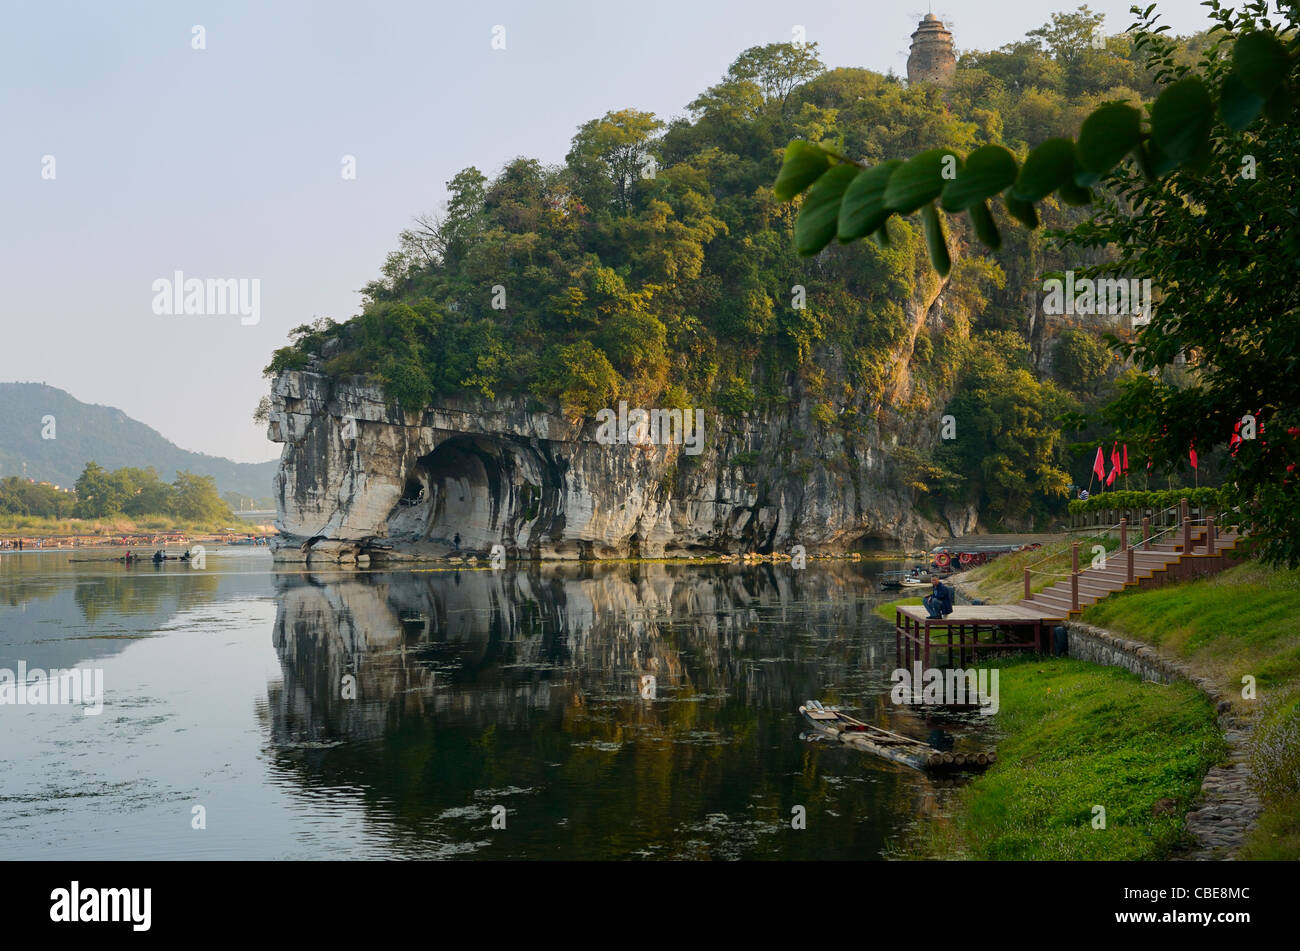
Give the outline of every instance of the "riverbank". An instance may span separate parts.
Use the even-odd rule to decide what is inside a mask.
[[[165,516],[152,516],[135,519],[59,519],[24,516],[0,515],[0,551],[15,551],[20,540],[24,551],[117,547],[162,546],[171,544],[210,543],[229,544],[248,539],[269,539],[274,533],[274,526],[240,525],[237,519],[231,522],[196,522],[180,520]]]
[[[949,817],[931,822],[918,834],[917,857],[941,859],[1033,860],[1155,860],[1167,858],[1189,842],[1182,818],[1200,789],[1201,777],[1224,755],[1225,743],[1217,728],[1212,704],[1190,684],[1148,684],[1125,671],[1062,658],[1023,657],[999,661],[998,762],[960,791]]]
[[[1254,562],[1247,562],[1212,577],[1150,590],[1120,593],[1084,610],[1083,621],[1150,645],[1161,655],[1185,665],[1211,681],[1231,705],[1231,712],[1246,724],[1249,780],[1263,807],[1257,823],[1240,852],[1241,859],[1300,859],[1300,624],[1300,570],[1273,570]]]
[[[1242,725],[1231,730],[1238,752],[1229,760],[1226,745],[1201,774],[1211,771],[1201,795],[1184,802],[1172,775],[1164,796],[1177,804],[1180,828],[1189,809],[1213,812],[1224,778],[1238,786],[1248,784],[1263,806],[1257,823],[1236,851],[1236,857],[1254,859],[1300,859],[1300,632],[1294,620],[1300,616],[1300,571],[1282,571],[1247,561],[1216,576],[1149,589],[1133,589],[1112,596],[1084,610],[1083,622],[1148,646],[1159,656],[1213,684],[1217,693],[1228,699],[1225,720]],[[1004,674],[999,727],[1008,731],[997,767],[973,784],[953,822],[959,845],[985,853],[1015,851],[1011,832],[1007,844],[980,838],[980,817],[986,795],[1029,794],[1035,790],[1028,776],[1017,776],[1020,755],[1035,755],[1030,745],[1040,726],[1024,712],[1035,708],[1034,698],[1007,691],[1008,676]],[[1158,737],[1118,725],[1124,689],[1115,681],[1115,708],[1099,711],[1098,727],[1109,748],[1097,756],[1145,757],[1149,746],[1182,741],[1177,734]],[[959,581],[967,595],[997,600],[996,594],[1008,585],[1017,566],[999,561],[964,574]],[[1049,801],[1068,795],[1075,777],[1062,773],[1036,792]],[[1162,691],[1195,689],[1188,683],[1158,687]]]

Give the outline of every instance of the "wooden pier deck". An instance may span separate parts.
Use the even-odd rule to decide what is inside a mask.
[[[1047,642],[1046,635],[1051,626],[1065,622],[1066,616],[1063,612],[1008,604],[954,606],[953,613],[941,619],[928,619],[926,609],[919,605],[906,605],[896,608],[896,647],[905,665],[916,657],[929,667],[932,652],[947,649],[948,662],[952,664],[954,649],[962,659],[968,650],[975,660],[979,650],[1032,649],[1040,653]]]
[[[1015,604],[969,605],[955,606],[952,615],[932,620],[923,606],[901,606],[896,609],[896,647],[904,663],[918,657],[929,667],[932,651],[946,648],[950,665],[955,648],[962,662],[968,649],[974,660],[980,649],[1033,649],[1040,653],[1047,645],[1046,632],[1111,594],[1132,587],[1147,587],[1214,573],[1235,564],[1232,554],[1242,537],[1234,527],[1223,527],[1213,515],[1195,523],[1190,517],[1188,500],[1179,503],[1178,528],[1152,535],[1150,517],[1142,518],[1141,539],[1131,539],[1127,517],[1117,525],[1121,547],[1095,567],[1079,570],[1080,542],[1072,544],[1071,569],[1055,584],[1036,592],[1031,590],[1032,568],[1024,568],[1024,599]]]

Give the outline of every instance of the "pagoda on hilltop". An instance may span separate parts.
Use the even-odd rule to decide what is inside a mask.
[[[907,63],[907,74],[909,83],[914,84],[927,82],[942,86],[950,84],[956,68],[956,60],[951,32],[930,12],[922,19],[912,37],[912,42]]]

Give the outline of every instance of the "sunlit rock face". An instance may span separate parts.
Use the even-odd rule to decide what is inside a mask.
[[[284,444],[276,484],[279,560],[337,563],[433,560],[450,556],[486,558],[497,544],[508,558],[576,559],[782,552],[801,544],[810,556],[868,546],[915,546],[974,530],[974,513],[954,506],[929,520],[914,510],[914,496],[897,474],[895,447],[929,448],[939,436],[939,408],[948,394],[929,392],[912,377],[907,359],[915,333],[943,322],[942,284],[907,306],[913,336],[902,340],[883,404],[838,403],[840,419],[828,423],[793,372],[786,382],[787,401],[777,409],[732,417],[705,410],[698,453],[671,441],[610,445],[597,418],[571,420],[526,398],[445,398],[414,413],[397,406],[376,386],[333,380],[309,369],[282,373],[272,384],[269,439]],[[843,377],[844,367],[826,365],[827,378]]]

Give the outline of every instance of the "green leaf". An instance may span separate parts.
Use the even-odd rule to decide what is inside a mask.
[[[1284,46],[1274,33],[1267,31],[1256,31],[1240,36],[1233,49],[1234,71],[1251,91],[1263,98],[1267,99],[1277,86],[1283,82],[1289,72],[1288,54]]]
[[[1083,188],[1088,188],[1100,181],[1102,175],[1098,173],[1089,171],[1081,167],[1076,164],[1073,174],[1073,183]],[[1139,150],[1135,149],[1135,153]]]
[[[933,202],[922,207],[922,216],[930,259],[935,271],[942,277],[946,277],[950,273],[951,262],[941,217]]]
[[[1265,104],[1264,110],[1267,117],[1273,122],[1279,124],[1284,124],[1289,121],[1293,106],[1293,99],[1289,89],[1284,85],[1278,87],[1269,97]]]
[[[1196,151],[1183,162],[1183,166],[1193,171],[1200,172],[1204,171],[1212,163],[1214,152],[1211,142],[1208,137],[1199,144]]]
[[[951,212],[965,210],[1002,191],[1015,181],[1018,169],[1015,157],[1005,148],[995,145],[986,145],[971,153],[956,178],[945,185],[942,192],[942,207]]]
[[[967,210],[972,222],[976,236],[986,246],[995,251],[1000,249],[1002,244],[1001,236],[986,202],[980,201],[970,206]]]
[[[1037,202],[1052,192],[1064,181],[1070,178],[1075,164],[1074,145],[1069,139],[1055,138],[1047,140],[1030,152],[1022,168],[1013,192],[1014,196],[1021,201],[1030,203]]]
[[[1039,226],[1039,221],[1036,210],[1032,202],[1024,201],[1016,197],[1013,189],[1005,193],[1004,199],[1007,210],[1010,215],[1026,227],[1032,230]]]
[[[1177,167],[1178,163],[1162,150],[1154,138],[1147,142],[1147,156],[1149,168],[1153,176],[1158,177],[1167,173]]]
[[[1265,99],[1251,91],[1239,74],[1234,72],[1228,75],[1222,86],[1219,113],[1224,122],[1232,131],[1239,132],[1247,128],[1255,119],[1264,105]]]
[[[957,167],[957,154],[950,149],[933,149],[914,156],[895,169],[891,175],[884,194],[884,203],[887,208],[901,214],[909,214],[939,196],[947,180],[943,176],[945,169],[951,168],[955,171]],[[952,161],[945,161],[950,155]]]
[[[1102,174],[1106,173],[1122,160],[1139,142],[1141,137],[1141,115],[1138,110],[1124,103],[1112,103],[1100,107],[1085,119],[1081,128],[1076,149],[1079,165],[1087,171]]]
[[[1161,153],[1176,164],[1181,164],[1197,153],[1210,134],[1213,115],[1213,103],[1204,82],[1198,77],[1193,76],[1179,80],[1166,88],[1151,107],[1152,140]]]
[[[804,140],[793,140],[787,146],[782,167],[774,184],[773,189],[778,200],[787,201],[796,196],[825,173],[830,167],[829,156],[821,149]]]
[[[1064,202],[1070,205],[1079,206],[1090,204],[1092,200],[1092,194],[1090,189],[1077,185],[1072,179],[1061,183],[1058,189],[1058,193]]]
[[[903,164],[901,160],[894,159],[882,163],[864,171],[853,180],[844,193],[839,212],[838,237],[841,242],[847,242],[861,238],[879,229],[892,212],[884,206],[883,200],[885,188],[894,169]]]
[[[850,183],[862,170],[857,165],[839,164],[820,177],[803,203],[795,224],[795,242],[798,253],[802,255],[812,255],[820,251],[836,235],[839,210],[844,193]]]
[[[1152,157],[1146,144],[1141,144],[1135,151],[1135,155],[1140,172],[1149,181],[1155,181],[1156,175],[1152,162]]]

